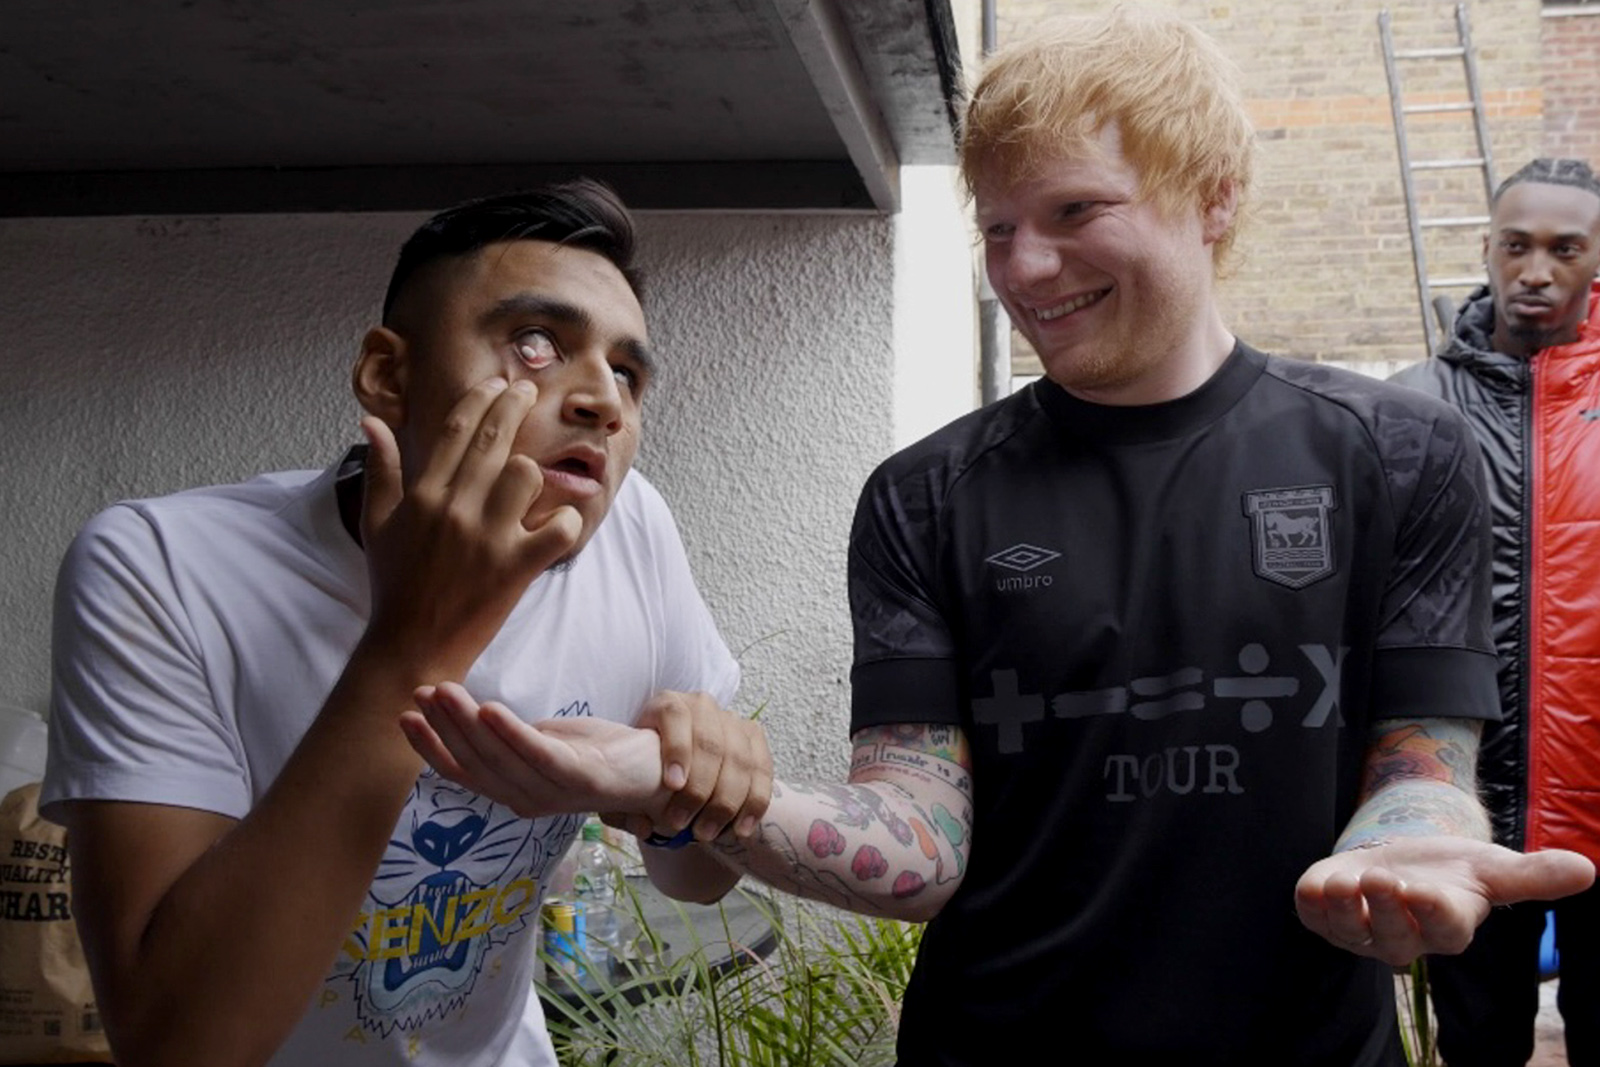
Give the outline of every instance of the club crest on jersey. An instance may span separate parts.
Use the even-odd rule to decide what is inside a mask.
[[[1253,567],[1258,576],[1293,589],[1299,589],[1333,573],[1332,532],[1328,514],[1337,508],[1332,486],[1307,486],[1246,492],[1242,508],[1252,528]]]

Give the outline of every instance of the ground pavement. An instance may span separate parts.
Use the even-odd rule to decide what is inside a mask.
[[[1536,1048],[1528,1067],[1567,1067],[1561,1019],[1556,1006],[1556,991],[1559,979],[1541,983],[1540,1011],[1536,1021]]]
[[[1561,1019],[1556,1004],[1556,992],[1560,980],[1554,979],[1540,983],[1540,1008],[1535,1025],[1535,1050],[1526,1067],[1568,1067]],[[1405,1010],[1404,990],[1397,980],[1397,994],[1401,1011]]]

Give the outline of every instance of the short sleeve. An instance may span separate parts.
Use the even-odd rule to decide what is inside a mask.
[[[1477,446],[1464,420],[1450,407],[1418,398],[1414,412],[1381,410],[1375,429],[1386,452],[1391,489],[1399,514],[1395,550],[1382,602],[1375,663],[1374,710],[1381,717],[1456,717],[1498,719],[1495,653],[1491,635],[1492,547],[1486,487]]]
[[[854,634],[854,663],[852,673],[852,732],[870,726],[910,722],[960,723],[960,685],[954,636],[937,594],[938,527],[940,488],[938,463],[925,463],[895,476],[881,467],[868,482],[860,498],[853,524],[848,561],[848,589]]]
[[[132,801],[192,807],[241,818],[251,804],[249,774],[236,733],[217,710],[198,643],[168,564],[168,550],[145,517],[134,507],[119,504],[91,520],[70,546],[58,574],[53,615],[50,744],[41,808],[72,799]]]
[[[740,669],[726,645],[694,581],[681,536],[668,507],[657,491],[640,477],[639,481],[660,589],[665,654],[662,662],[659,688],[685,692],[706,692],[725,708],[733,703],[740,683]]]

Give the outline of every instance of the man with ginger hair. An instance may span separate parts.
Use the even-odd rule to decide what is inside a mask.
[[[1042,358],[1047,377],[1015,395],[960,419],[883,463],[864,488],[852,534],[849,583],[856,638],[849,784],[800,787],[780,782],[754,835],[714,841],[712,854],[779,887],[867,913],[929,921],[900,1021],[900,1062],[907,1065],[1017,1062],[1360,1067],[1401,1064],[1391,967],[1430,951],[1458,952],[1493,904],[1577,892],[1593,880],[1593,865],[1570,852],[1526,857],[1491,844],[1472,782],[1479,723],[1495,716],[1485,511],[1476,448],[1448,406],[1367,378],[1266,356],[1233,337],[1212,291],[1250,184],[1252,134],[1225,58],[1195,28],[1162,13],[1122,9],[1037,36],[993,59],[968,108],[961,152],[994,289]],[[414,744],[441,770],[494,796],[542,786],[577,767],[576,751],[522,728],[504,709],[447,686],[406,722]]]

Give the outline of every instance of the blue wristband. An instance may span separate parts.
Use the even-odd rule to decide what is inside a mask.
[[[671,850],[680,849],[693,842],[694,838],[692,827],[687,827],[670,837],[653,832],[642,842],[648,846]]]

